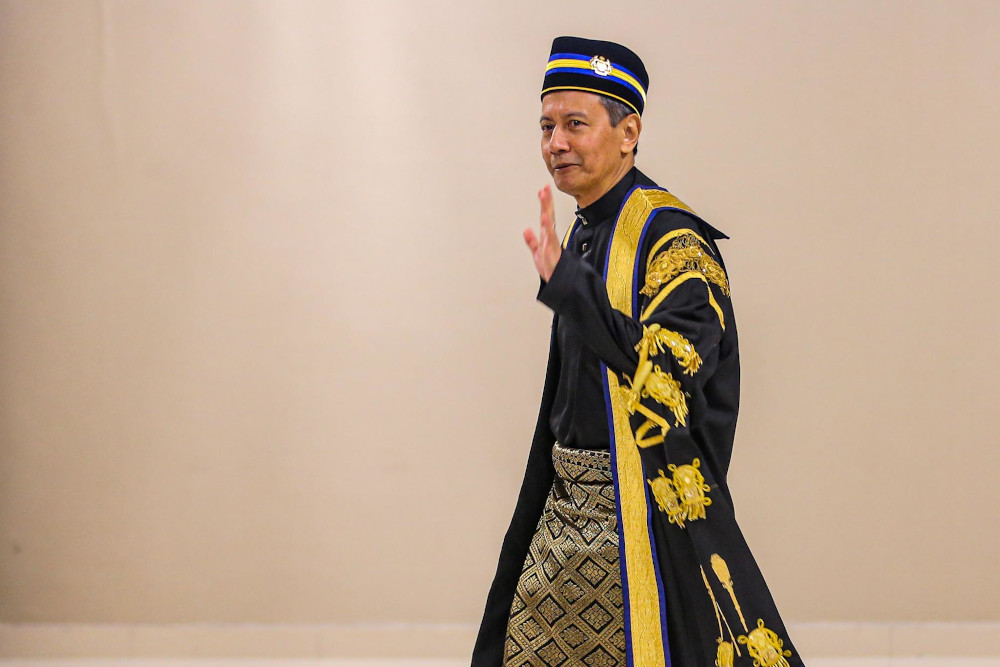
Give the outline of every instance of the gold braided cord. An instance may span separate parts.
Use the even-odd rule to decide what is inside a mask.
[[[717,313],[722,329],[725,330],[725,323],[723,313],[711,290],[709,282],[705,276],[699,271],[689,271],[675,278],[658,292],[656,297],[652,300],[643,312],[641,316],[641,320],[645,321],[654,313],[656,309],[677,287],[691,279],[698,279],[704,282],[708,291],[708,296],[710,304]]]
[[[686,271],[700,271],[709,280],[719,286],[724,295],[729,296],[730,292],[727,276],[719,263],[705,251],[702,240],[696,234],[685,234],[673,240],[671,246],[658,255],[651,261],[647,270],[645,286],[640,290],[643,295],[652,297],[656,293],[660,286]]]

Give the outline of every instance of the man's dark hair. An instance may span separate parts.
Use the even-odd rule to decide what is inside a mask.
[[[635,113],[631,108],[615,99],[600,94],[600,100],[602,104],[607,111],[609,116],[611,126],[616,127],[628,116]],[[638,144],[633,148],[633,155],[637,154]]]

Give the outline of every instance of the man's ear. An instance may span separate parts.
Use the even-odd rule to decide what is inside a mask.
[[[622,137],[621,150],[623,154],[631,154],[638,142],[642,127],[640,115],[632,113],[621,121]]]

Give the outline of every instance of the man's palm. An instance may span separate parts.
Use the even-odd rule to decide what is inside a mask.
[[[538,194],[541,206],[539,235],[537,237],[530,227],[525,229],[523,235],[525,241],[532,253],[536,268],[540,276],[544,281],[548,282],[561,255],[561,244],[555,230],[555,212],[550,186],[546,185]]]

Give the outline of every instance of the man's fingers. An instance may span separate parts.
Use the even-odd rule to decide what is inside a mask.
[[[540,204],[540,229],[537,236],[531,227],[524,229],[523,239],[532,252],[536,267],[542,279],[548,281],[558,260],[561,253],[561,245],[556,233],[554,219],[554,206],[550,187],[546,186],[538,192]]]
[[[552,224],[550,216],[546,213],[542,215],[541,227],[540,231],[544,242],[549,243],[554,243],[558,244],[559,241],[554,224]]]
[[[549,223],[552,227],[554,232],[555,222],[555,208],[550,186],[546,185],[543,189],[542,207],[544,212],[548,215]]]
[[[546,186],[539,191],[540,211],[540,217],[544,225],[550,226],[554,227],[555,215],[554,206],[550,186]]]
[[[523,233],[523,237],[525,242],[530,249],[534,253],[537,249],[539,244],[538,240],[536,236],[531,228],[526,228]]]
[[[551,188],[547,185],[539,191],[540,209],[541,207],[540,217],[541,227],[540,231],[543,238],[543,242],[549,243],[558,241],[555,228],[555,217],[554,204],[551,192]]]

